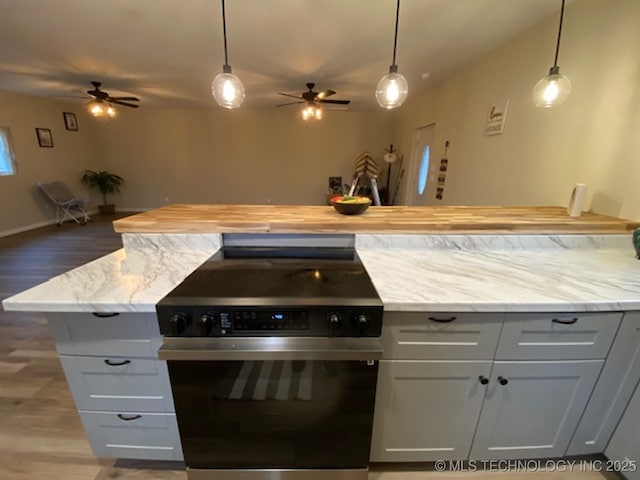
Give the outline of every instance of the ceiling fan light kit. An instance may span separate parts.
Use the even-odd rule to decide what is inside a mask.
[[[303,120],[322,120],[322,109],[313,105],[307,105],[302,111],[302,116]]]
[[[314,91],[315,84],[311,82],[306,84],[308,91],[304,92],[299,96],[281,92],[277,93],[280,95],[297,99],[294,101],[282,104],[274,105],[280,107],[298,104],[304,105],[301,111],[302,117],[305,121],[322,119],[323,111],[320,105],[323,104],[346,105],[350,104],[350,100],[327,99],[327,97],[334,95],[336,91],[329,89],[319,92]]]
[[[225,63],[223,66],[223,72],[215,77],[211,87],[212,93],[217,103],[222,107],[229,109],[239,108],[243,103],[245,96],[245,92],[244,87],[240,79],[236,76],[232,74],[231,67],[228,63],[227,41],[226,30],[226,21],[225,0],[222,0],[222,9],[223,29],[224,47]]]
[[[560,70],[557,64],[559,52],[565,3],[565,0],[562,0],[559,26],[555,53],[554,64],[550,69],[549,74],[538,81],[533,90],[533,99],[536,107],[545,108],[551,108],[564,102],[571,92],[571,83],[568,77],[560,73]]]
[[[383,76],[378,83],[375,92],[375,97],[378,103],[382,108],[391,109],[401,106],[407,97],[408,93],[408,83],[406,79],[402,74],[398,73],[398,68],[396,64],[396,54],[399,16],[400,0],[397,1],[394,40],[392,64],[389,69],[389,73]]]
[[[100,90],[101,82],[92,81],[93,89],[86,92],[95,98],[87,103],[87,107],[90,114],[94,117],[99,119],[112,118],[116,116],[116,111],[112,104],[116,104],[132,108],[137,108],[140,106],[129,102],[138,102],[140,100],[135,97],[112,97],[107,92]]]

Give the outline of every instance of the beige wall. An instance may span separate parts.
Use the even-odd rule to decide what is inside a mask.
[[[432,157],[437,163],[442,155],[445,139],[451,140],[444,204],[566,205],[574,184],[581,182],[589,185],[588,205],[596,212],[640,220],[640,190],[637,186],[640,172],[640,57],[637,52],[640,44],[640,3],[636,0],[577,0],[566,8],[559,66],[572,80],[573,90],[565,104],[553,109],[537,109],[532,104],[531,91],[538,79],[544,75],[552,64],[559,16],[554,15],[458,72],[446,81],[409,100],[395,115],[393,126],[394,141],[406,155],[411,151],[413,131],[420,126],[436,122],[436,135]],[[489,107],[494,101],[499,105],[507,99],[511,99],[504,135],[484,136],[484,128]],[[434,185],[429,184],[428,204],[437,204]]]
[[[305,124],[297,109],[250,110],[244,109],[229,111],[218,108],[195,110],[141,108],[136,111],[125,111],[103,131],[103,150],[107,158],[107,168],[125,178],[127,182],[118,200],[120,206],[133,209],[152,208],[174,203],[323,204],[329,176],[343,176],[343,183],[350,183],[355,159],[364,151],[370,151],[379,162],[390,140],[389,112],[356,113],[341,111],[328,111],[319,123]]]
[[[79,196],[87,193],[80,183],[80,176],[83,170],[89,168],[96,168],[104,161],[94,143],[95,133],[93,122],[78,105],[64,102],[12,93],[0,92],[0,126],[9,126],[18,166],[18,174],[13,176],[0,176],[0,235],[55,221],[55,210],[36,189],[36,183],[57,180],[62,180]],[[37,127],[51,129],[54,148],[41,148],[38,144],[35,131]],[[79,127],[78,131],[66,131],[62,113],[66,111],[76,113]]]

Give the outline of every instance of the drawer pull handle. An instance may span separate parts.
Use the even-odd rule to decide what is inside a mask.
[[[481,376],[478,377],[481,384],[483,385],[487,385],[489,383],[489,379],[481,375]]]
[[[108,359],[106,359],[105,358],[104,363],[110,366],[122,366],[131,363],[131,361],[129,360],[125,360],[118,362],[114,362]]]
[[[498,382],[503,386],[507,385],[509,381],[508,378],[502,377],[504,376],[499,376],[498,378]]]
[[[430,316],[427,318],[431,321],[439,323],[448,323],[453,321],[457,319],[456,318],[458,317],[454,316],[447,318],[439,318],[431,316]]]
[[[119,418],[124,421],[130,421],[138,419],[142,417],[143,416],[139,414],[133,415],[117,414],[118,418]]]
[[[579,318],[575,317],[571,319],[563,320],[556,318],[552,319],[551,321],[554,323],[562,324],[567,325],[575,324],[578,320],[578,319]]]
[[[107,318],[114,317],[120,315],[120,313],[116,313],[100,312],[93,312],[92,315],[99,318]]]

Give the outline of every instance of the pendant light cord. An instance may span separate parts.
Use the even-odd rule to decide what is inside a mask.
[[[394,39],[393,54],[393,58],[392,65],[396,65],[396,50],[397,44],[398,28],[399,16],[400,0],[397,0],[396,17],[395,28]]]
[[[226,23],[225,4],[225,0],[222,0],[222,13],[223,27],[224,49],[225,61],[225,65],[228,65],[227,48],[227,44]]]
[[[557,67],[558,59],[560,44],[562,30],[563,20],[564,8],[565,4],[565,0],[562,0],[560,19],[558,33],[554,63],[554,67]],[[394,50],[394,54],[395,56],[395,52]]]

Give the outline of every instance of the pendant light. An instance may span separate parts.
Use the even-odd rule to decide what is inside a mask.
[[[562,0],[560,18],[557,41],[554,61],[554,65],[550,69],[549,74],[541,79],[535,86],[533,92],[534,103],[537,107],[546,108],[551,108],[564,102],[571,92],[571,83],[568,77],[560,73],[558,64],[557,66],[560,43],[562,29],[565,0]]]
[[[212,82],[212,93],[218,104],[223,107],[229,109],[234,109],[240,107],[245,97],[245,92],[243,84],[238,77],[232,74],[231,67],[228,63],[226,27],[225,0],[222,0],[222,12],[223,26],[224,48],[225,62],[223,66],[223,73],[218,74]]]
[[[387,109],[392,109],[401,106],[408,94],[408,83],[404,76],[398,72],[398,68],[396,64],[396,54],[398,27],[400,0],[397,0],[396,16],[392,64],[389,69],[389,73],[383,76],[377,84],[375,95],[377,101],[380,106]]]

